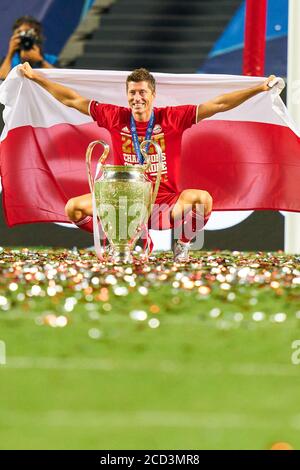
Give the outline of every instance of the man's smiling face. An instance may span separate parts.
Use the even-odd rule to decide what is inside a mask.
[[[127,96],[129,107],[131,108],[134,118],[139,121],[148,121],[150,117],[152,111],[153,103],[155,97],[155,93],[151,89],[147,81],[134,82],[130,81],[127,86]]]

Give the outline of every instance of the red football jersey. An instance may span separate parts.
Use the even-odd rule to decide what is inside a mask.
[[[158,198],[172,194],[178,194],[177,182],[177,178],[181,149],[182,133],[196,123],[196,105],[182,105],[162,108],[154,108],[155,121],[152,136],[151,138],[159,144],[162,150],[163,159],[162,174]],[[99,127],[105,128],[110,132],[112,140],[114,153],[114,163],[122,165],[137,164],[138,162],[133,143],[130,128],[131,109],[109,104],[103,104],[96,101],[90,101],[89,110],[91,116],[97,123]],[[151,167],[148,173],[149,177],[154,179],[157,175],[158,157],[153,146],[149,148],[149,153],[151,157]],[[139,140],[141,143],[145,138],[148,122],[136,122],[136,127]]]

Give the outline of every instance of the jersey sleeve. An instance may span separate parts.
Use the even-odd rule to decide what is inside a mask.
[[[105,128],[109,130],[117,126],[120,120],[121,107],[115,105],[99,103],[98,101],[92,100],[89,104],[89,113],[93,120],[97,122],[98,126]]]
[[[178,130],[184,131],[189,128],[194,124],[196,124],[197,105],[181,105],[179,106],[173,106],[167,108],[168,119],[171,125]]]

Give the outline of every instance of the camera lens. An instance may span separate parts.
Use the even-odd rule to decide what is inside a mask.
[[[20,49],[23,50],[28,50],[32,49],[34,44],[35,44],[35,36],[34,31],[32,34],[32,30],[28,30],[30,31],[22,31],[19,36],[20,36]]]

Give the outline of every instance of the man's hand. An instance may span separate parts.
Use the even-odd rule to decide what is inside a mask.
[[[21,50],[20,53],[20,57],[22,61],[28,61],[32,63],[40,62],[43,61],[43,57],[41,53],[40,47],[36,45],[35,45],[29,50]]]
[[[11,62],[14,55],[19,49],[20,47],[20,38],[18,33],[14,32],[14,33],[11,37],[9,43],[7,54],[2,63],[0,66],[0,80],[4,80],[7,76],[11,69]]]
[[[11,37],[9,43],[8,51],[7,55],[11,58],[18,49],[19,51],[20,43],[20,38],[18,33],[14,33]]]
[[[29,79],[34,79],[35,75],[35,74],[32,68],[28,62],[23,63],[25,64],[19,65],[19,67],[18,68],[23,75],[24,76]]]
[[[274,75],[270,75],[265,81],[262,85],[261,87],[261,91],[270,91],[275,84],[276,84],[278,80],[276,76]]]

